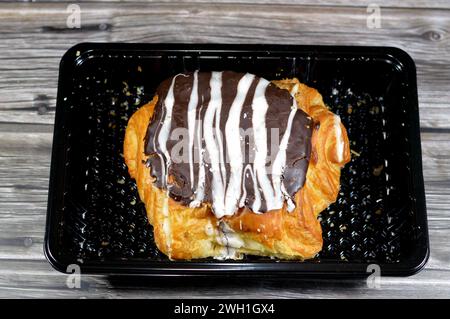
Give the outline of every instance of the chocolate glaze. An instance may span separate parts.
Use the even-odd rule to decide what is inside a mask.
[[[163,81],[157,89],[158,100],[145,137],[145,154],[149,156],[147,163],[155,180],[155,185],[160,188],[167,189],[170,196],[186,205],[192,204],[203,181],[204,189],[204,197],[200,196],[200,202],[209,202],[213,204],[215,200],[220,200],[218,194],[225,198],[227,190],[232,187],[231,176],[232,162],[237,163],[237,156],[229,156],[228,147],[239,150],[241,146],[242,165],[240,171],[241,179],[238,191],[239,199],[234,210],[245,205],[251,209],[256,207],[259,213],[275,207],[271,204],[272,198],[266,198],[259,177],[254,168],[255,148],[252,119],[254,110],[259,110],[256,104],[255,91],[260,81],[267,84],[262,97],[268,105],[265,117],[267,152],[267,161],[264,169],[274,191],[276,175],[272,176],[271,165],[276,156],[280,151],[280,146],[283,136],[287,136],[287,144],[285,159],[282,163],[281,190],[283,194],[283,201],[292,197],[304,184],[311,152],[311,137],[313,124],[311,118],[300,109],[293,111],[297,106],[295,100],[288,91],[279,88],[256,76],[228,71],[214,74],[220,77],[221,92],[214,91],[215,96],[220,93],[220,110],[215,115],[212,125],[215,132],[217,123],[222,134],[220,140],[214,135],[214,146],[218,148],[218,156],[215,160],[207,150],[204,132],[195,131],[206,126],[205,113],[213,103],[211,88],[213,72],[201,72],[180,74]],[[239,126],[242,130],[240,134],[240,144],[225,133],[231,107],[237,98],[238,84],[247,81],[248,85],[241,95],[245,97],[240,104]],[[195,125],[188,117],[188,106],[191,100],[198,101],[191,112],[195,112]],[[189,156],[189,147],[180,147],[180,145],[189,146],[189,127],[194,128],[192,151],[192,157]],[[213,161],[217,162],[221,170],[213,172]],[[204,180],[200,178],[202,165],[205,173]],[[223,193],[218,193],[219,186],[223,186]],[[214,177],[219,177],[220,183],[214,182]],[[215,214],[221,216],[231,214],[229,209],[229,213]],[[197,83],[197,92],[192,90]],[[161,138],[166,148],[166,153],[161,142]],[[230,200],[232,208],[235,201]],[[167,139],[162,138],[168,132]]]

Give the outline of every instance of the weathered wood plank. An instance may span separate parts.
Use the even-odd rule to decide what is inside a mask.
[[[382,29],[369,29],[366,25],[367,12],[362,8],[344,7],[340,8],[284,5],[270,8],[266,5],[228,4],[224,3],[201,7],[189,3],[181,4],[155,3],[150,6],[138,3],[126,4],[102,4],[82,3],[82,24],[86,29],[68,30],[65,26],[67,15],[64,4],[19,4],[19,11],[15,11],[18,4],[0,5],[0,26],[2,59],[9,62],[0,66],[0,87],[4,93],[0,97],[0,115],[4,121],[52,124],[56,93],[58,62],[65,50],[75,43],[86,41],[171,42],[283,43],[314,44],[392,45],[405,49],[417,62],[422,126],[448,128],[448,124],[446,102],[449,98],[447,75],[450,71],[450,43],[445,34],[450,28],[450,10],[419,10],[390,8],[382,12]]]
[[[278,298],[347,298],[351,297],[358,298],[419,298],[423,297],[446,298],[450,295],[450,272],[445,272],[428,269],[411,278],[381,277],[380,289],[368,288],[364,280],[303,279],[247,279],[237,278],[215,279],[208,278],[196,279],[162,277],[158,278],[148,277],[113,277],[85,275],[81,277],[81,289],[69,289],[66,285],[66,275],[52,271],[45,262],[28,262],[6,261],[0,264],[0,297],[33,297],[45,295],[50,298],[68,297],[73,298],[180,298]],[[437,273],[443,277],[437,279]]]
[[[176,1],[166,0],[96,0],[96,2],[112,3],[121,2],[131,2],[138,3],[136,2],[155,3],[173,2],[182,3],[194,3],[198,5],[210,4],[211,2],[218,3],[254,4],[262,4],[270,6],[286,5],[287,4],[325,6],[342,6],[349,7],[356,6],[366,7],[372,4],[376,4],[381,7],[414,8],[450,8],[450,4],[445,0],[407,0],[401,1],[379,0],[375,2],[371,0],[357,0],[353,1],[343,0],[319,0],[315,1],[311,0],[243,0],[178,0]],[[50,2],[59,2],[74,3],[70,0],[32,0],[37,3]],[[76,3],[83,4],[89,2],[91,0],[80,0]]]

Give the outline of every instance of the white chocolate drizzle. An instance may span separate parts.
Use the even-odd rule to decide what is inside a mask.
[[[248,206],[255,213],[279,209],[286,205],[289,212],[295,208],[295,203],[291,195],[287,192],[283,174],[286,166],[288,144],[291,137],[292,126],[298,109],[295,97],[285,103],[292,103],[290,111],[282,113],[286,126],[270,170],[266,163],[268,155],[268,129],[266,122],[270,106],[265,93],[272,83],[264,79],[248,73],[239,78],[234,96],[227,112],[223,111],[222,88],[227,85],[223,72],[212,72],[208,82],[200,82],[198,70],[191,75],[192,85],[185,115],[188,132],[188,176],[186,176],[193,193],[188,203],[190,207],[199,207],[205,199],[206,191],[210,197],[213,212],[218,219],[235,214],[241,207]],[[168,185],[168,170],[171,164],[171,160],[167,145],[172,123],[175,100],[174,89],[177,77],[185,74],[177,74],[172,80],[162,105],[164,110],[157,132],[153,137],[153,143],[161,162],[161,170],[163,185]],[[250,128],[253,134],[254,146],[251,151],[254,159],[253,163],[246,163],[246,155],[241,143],[244,139],[241,127],[241,120],[251,124]],[[344,147],[341,134],[340,119],[336,116],[335,128],[336,132],[338,159],[342,160]],[[200,84],[202,89],[209,84],[209,100],[204,101],[204,94],[199,90]],[[298,84],[291,89],[291,96],[298,92]],[[252,198],[248,203],[249,188],[251,186]],[[165,221],[165,229],[171,228],[169,224]],[[246,103],[251,100],[251,109]],[[209,226],[205,231],[210,234]],[[175,107],[181,107],[178,101]]]

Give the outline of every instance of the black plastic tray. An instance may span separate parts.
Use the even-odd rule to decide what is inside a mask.
[[[118,44],[83,43],[71,48],[62,59],[60,68],[50,180],[45,246],[45,253],[52,266],[63,273],[69,264],[79,264],[83,273],[194,275],[277,275],[282,276],[303,275],[335,275],[354,276],[367,275],[367,266],[374,263],[380,266],[382,275],[410,275],[421,269],[427,261],[429,249],[422,167],[415,64],[412,59],[400,49],[385,47],[358,47],[270,45]],[[189,261],[170,261],[156,249],[143,205],[139,199],[134,181],[129,178],[122,156],[122,146],[127,120],[135,110],[151,99],[158,84],[172,74],[196,70],[232,70],[250,72],[271,80],[295,76],[308,85],[318,89],[331,109],[340,116],[348,131],[352,152],[352,160],[343,170],[338,201],[321,214],[324,242],[323,249],[316,258],[304,262],[275,260],[250,256],[238,261],[219,261],[212,259]]]

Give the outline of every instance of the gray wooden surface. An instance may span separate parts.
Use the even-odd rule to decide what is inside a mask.
[[[0,297],[136,297],[140,298],[183,297],[336,297],[340,298],[355,297],[397,298],[402,297],[450,297],[450,119],[450,0],[409,0],[396,2],[385,0],[307,0],[207,1],[191,0],[174,2],[164,1],[148,3],[141,1],[122,3],[110,1],[78,2],[81,9],[81,29],[68,29],[66,25],[68,3],[38,1],[34,3],[14,2],[0,4]],[[283,281],[270,279],[250,280],[233,279],[218,283],[211,280],[192,281],[179,278],[113,278],[102,276],[83,276],[81,289],[66,288],[66,276],[53,270],[44,258],[42,246],[43,242],[53,124],[59,59],[70,46],[83,41],[264,43],[367,45],[397,46],[409,52],[417,63],[424,171],[431,246],[431,257],[425,270],[409,278],[382,278],[380,289],[369,289],[364,281],[314,280],[310,279]],[[381,6],[381,29],[367,28],[367,6],[370,2]]]

